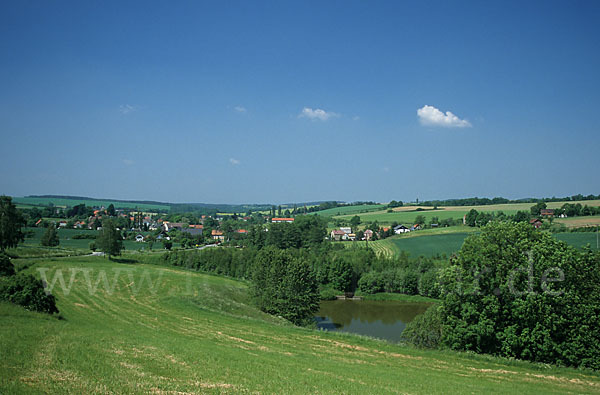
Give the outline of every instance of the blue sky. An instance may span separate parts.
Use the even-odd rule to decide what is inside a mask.
[[[600,2],[430,2],[333,2],[34,2],[4,2],[0,7],[0,131],[2,135],[0,192],[11,195],[54,194],[177,202],[245,203],[327,200],[419,200],[479,196],[525,197],[600,193],[600,109]]]

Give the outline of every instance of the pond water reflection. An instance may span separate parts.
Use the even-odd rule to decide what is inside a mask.
[[[320,310],[314,315],[318,328],[328,330],[350,332],[378,338],[394,342],[398,342],[405,327],[416,316],[427,310],[432,304],[424,303],[389,301],[375,301],[363,300],[359,301],[349,300],[337,300],[333,301],[321,301]]]

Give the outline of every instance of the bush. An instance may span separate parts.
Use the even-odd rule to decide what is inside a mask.
[[[429,308],[422,314],[416,316],[414,320],[410,322],[402,333],[402,339],[407,342],[422,348],[437,348],[440,346],[440,342],[442,335],[442,323],[441,314],[438,306],[434,305]]]
[[[0,253],[0,276],[11,276],[15,274],[15,270],[13,265],[9,257],[5,254],[4,253]]]
[[[29,310],[48,313],[49,314],[58,313],[54,296],[45,292],[44,286],[41,281],[30,275],[19,274],[14,276],[6,277],[0,277],[0,299],[9,302],[22,306]]]

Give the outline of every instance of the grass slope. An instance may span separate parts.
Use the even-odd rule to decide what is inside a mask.
[[[151,265],[123,265],[92,257],[41,261],[27,270],[48,269],[48,280],[61,269],[68,285],[72,269],[87,270],[92,288],[100,273],[106,273],[110,284],[117,284],[111,292],[102,285],[93,293],[89,292],[84,272],[76,272],[70,292],[54,289],[63,320],[27,311],[12,305],[0,303],[0,393],[152,393],[161,394],[209,392],[220,393],[260,392],[265,393],[433,393],[493,392],[498,393],[556,393],[567,392],[590,393],[600,391],[600,378],[598,374],[466,354],[422,351],[351,335],[320,332],[293,327],[278,319],[261,313],[247,303],[247,284],[224,278]]]

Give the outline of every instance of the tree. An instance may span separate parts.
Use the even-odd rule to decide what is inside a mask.
[[[466,214],[465,220],[466,224],[467,225],[471,227],[475,227],[476,225],[477,218],[479,214],[478,210],[472,209]]]
[[[540,216],[541,212],[542,209],[546,209],[547,207],[546,203],[544,202],[538,202],[538,203],[530,208],[531,215],[536,217]]]
[[[539,362],[600,369],[600,328],[597,324],[597,315],[600,308],[600,254],[589,249],[579,250],[555,239],[549,234],[537,231],[527,223],[493,222],[481,228],[481,233],[467,238],[457,256],[441,274],[442,299],[440,310],[442,325],[442,344],[452,349],[465,350]]]
[[[301,325],[311,322],[314,313],[318,310],[319,297],[318,284],[309,264],[305,259],[294,256],[290,251],[282,250],[272,247],[266,247],[259,252],[255,260],[252,278],[252,294],[259,308],[264,312],[275,315],[279,315],[297,325]]]
[[[20,228],[26,224],[25,220],[14,204],[12,204],[12,198],[8,196],[2,195],[0,198],[0,251],[4,252],[6,248],[16,247],[18,243],[24,241],[24,235]]]
[[[415,224],[422,225],[424,225],[426,221],[426,219],[424,215],[417,215],[417,217],[415,219]]]
[[[107,215],[112,216],[116,216],[115,208],[113,204],[112,203],[108,206],[107,211]]]
[[[359,216],[356,215],[352,217],[350,221],[350,226],[351,224],[352,229],[356,229],[361,222],[361,220]]]
[[[331,284],[333,285],[335,289],[345,292],[351,293],[355,291],[357,286],[357,276],[350,262],[343,258],[340,258],[333,263],[330,269],[330,273],[329,275]]]
[[[41,241],[41,245],[43,246],[54,247],[59,245],[59,239],[58,234],[56,228],[54,224],[51,224],[46,230],[42,236]]]
[[[106,219],[103,223],[96,240],[97,247],[107,255],[110,260],[111,255],[120,255],[123,245],[122,237],[120,233],[117,229],[114,223],[111,219]]]

